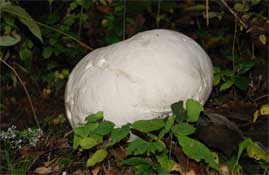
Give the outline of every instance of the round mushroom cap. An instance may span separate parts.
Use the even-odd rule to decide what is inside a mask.
[[[180,101],[185,101],[190,98],[194,99],[204,104],[211,93],[213,77],[211,60],[202,48],[192,39],[180,33],[174,31],[161,29],[157,29],[139,33],[128,39],[93,51],[84,57],[75,67],[69,77],[65,92],[65,102],[67,117],[72,127],[85,122],[85,118],[89,115],[103,110],[105,119],[113,122],[118,127],[128,123],[132,123],[138,120],[145,120],[159,117],[170,112],[170,105],[175,102]]]

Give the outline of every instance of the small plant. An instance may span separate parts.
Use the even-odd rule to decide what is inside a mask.
[[[38,129],[33,129],[29,128],[21,131],[17,130],[15,126],[11,126],[7,131],[0,131],[0,149],[1,154],[6,155],[3,157],[1,157],[1,161],[2,165],[0,166],[1,170],[7,171],[11,173],[12,174],[26,174],[26,172],[30,166],[33,158],[29,157],[26,157],[22,159],[25,160],[21,162],[19,161],[18,163],[18,153],[23,146],[30,145],[34,147],[35,147],[38,141],[39,141],[43,134],[42,130]]]
[[[253,61],[243,61],[239,62],[238,66],[236,66],[235,70],[227,69],[222,69],[219,67],[214,67],[214,83],[213,81],[214,86],[220,86],[220,91],[224,91],[229,89],[233,86],[234,86],[239,89],[244,91],[247,90],[249,84],[249,80],[247,79],[245,75],[255,64],[255,62]]]
[[[73,148],[81,151],[86,150],[95,150],[94,152],[89,158],[86,165],[89,167],[95,166],[96,164],[105,160],[108,155],[109,150],[117,143],[128,140],[130,133],[139,133],[140,137],[128,143],[126,152],[127,156],[127,159],[122,161],[121,166],[136,166],[136,174],[167,174],[172,171],[174,166],[176,165],[176,161],[171,158],[169,149],[164,142],[164,138],[172,135],[177,138],[177,142],[187,156],[196,161],[205,161],[209,167],[218,170],[218,157],[216,153],[210,151],[204,144],[193,138],[191,136],[196,131],[194,124],[199,120],[200,113],[203,109],[202,105],[196,101],[189,99],[186,103],[186,111],[183,107],[183,102],[176,103],[171,106],[173,113],[173,115],[163,119],[142,120],[134,122],[135,123],[125,125],[120,128],[114,128],[114,124],[112,122],[103,120],[103,113],[99,112],[86,118],[87,123],[80,126],[74,129],[74,133]]]

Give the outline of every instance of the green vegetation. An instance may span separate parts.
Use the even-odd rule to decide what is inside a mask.
[[[165,174],[174,173],[183,174],[191,170],[196,170],[205,173],[212,171],[224,174],[223,167],[227,167],[230,174],[269,174],[268,165],[268,149],[261,146],[269,142],[263,139],[268,136],[268,89],[268,13],[268,2],[259,0],[220,1],[197,1],[191,0],[179,1],[166,1],[162,0],[150,1],[107,0],[33,1],[4,0],[0,2],[1,23],[0,30],[0,61],[1,65],[0,88],[0,174],[37,174],[62,173],[95,174],[114,174]],[[140,121],[117,128],[113,123],[104,120],[102,112],[89,116],[86,123],[74,129],[73,135],[64,115],[63,100],[65,84],[69,74],[76,63],[87,53],[97,48],[128,38],[136,33],[155,28],[165,28],[181,32],[196,40],[206,51],[214,63],[214,88],[210,98],[204,107],[193,100],[188,100],[184,109],[182,101],[171,105],[172,115],[165,118]],[[237,152],[227,155],[203,142],[197,136],[197,124],[202,114],[208,111],[219,112],[224,114],[238,125],[245,136],[239,145]],[[132,139],[134,134],[139,135],[137,139]]]

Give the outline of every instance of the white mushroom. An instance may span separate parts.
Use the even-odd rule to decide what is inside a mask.
[[[137,34],[127,40],[97,49],[85,56],[76,66],[70,75],[66,88],[65,95],[65,104],[68,119],[72,127],[84,122],[86,116],[103,110],[105,119],[113,122],[119,127],[127,123],[131,123],[138,120],[156,118],[170,111],[170,105],[180,100],[186,101],[189,97],[195,99],[204,104],[211,93],[212,87],[212,64],[210,59],[203,49],[192,39],[180,33],[173,31],[161,29],[156,29]]]

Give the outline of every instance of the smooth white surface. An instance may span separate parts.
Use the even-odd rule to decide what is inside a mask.
[[[170,105],[175,102],[192,98],[197,100],[204,104],[211,92],[213,77],[211,60],[201,47],[195,41],[180,33],[173,31],[160,29],[156,29],[140,33],[124,41],[94,50],[83,58],[75,67],[70,75],[66,88],[65,95],[65,103],[68,120],[73,127],[80,123],[83,123],[86,116],[93,113],[100,111],[104,112],[105,119],[114,122],[118,127],[138,120],[156,118],[170,111]]]

